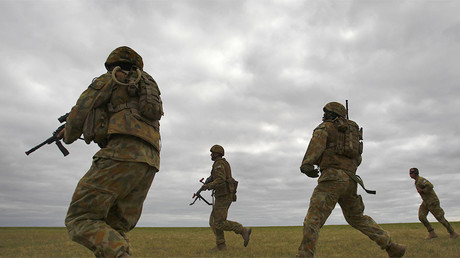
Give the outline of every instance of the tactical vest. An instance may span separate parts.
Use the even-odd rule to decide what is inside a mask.
[[[151,144],[155,148],[160,152],[160,143],[159,120],[163,114],[162,105],[159,88],[153,78],[145,72],[138,70],[134,72],[119,71],[119,68],[115,68],[112,73],[108,73],[110,77],[105,76],[97,80],[95,84],[100,88],[99,95],[95,98],[101,100],[96,101],[91,112],[88,114],[83,131],[86,142],[95,141],[101,148],[105,146],[110,135],[115,134],[119,134],[132,135],[140,138]]]
[[[221,196],[231,194],[233,195],[233,201],[236,201],[236,194],[238,185],[238,181],[235,180],[232,176],[231,168],[229,163],[227,162],[225,158],[224,158],[217,161],[213,163],[212,171],[218,165],[223,165],[224,167],[226,179],[225,180],[225,184],[215,189],[215,195],[217,196]]]

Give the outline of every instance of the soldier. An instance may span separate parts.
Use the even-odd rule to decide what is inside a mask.
[[[319,171],[314,166],[318,166],[321,173],[317,185],[312,194],[308,211],[304,221],[303,238],[298,250],[298,257],[313,257],[320,229],[324,224],[338,202],[341,207],[346,221],[353,227],[359,230],[374,241],[392,257],[402,257],[407,247],[393,242],[390,235],[377,224],[371,217],[363,215],[364,207],[361,196],[357,194],[357,181],[356,171],[361,162],[362,147],[358,135],[360,131],[356,123],[346,118],[347,111],[342,104],[335,102],[329,102],[323,109],[324,113],[323,122],[315,129],[300,168],[301,172],[313,178],[319,177]]]
[[[107,72],[94,80],[88,88],[81,95],[67,118],[65,128],[60,134],[66,144],[72,143],[83,134],[87,143],[95,142],[102,148],[94,155],[92,166],[79,182],[73,195],[65,220],[65,224],[71,239],[91,250],[96,257],[132,257],[126,233],[134,228],[140,217],[143,204],[156,173],[160,167],[160,144],[159,121],[163,113],[159,89],[153,78],[143,70],[142,57],[129,47],[123,46],[111,52],[105,63]]]
[[[410,177],[415,180],[415,186],[417,191],[420,195],[423,201],[419,208],[419,219],[422,223],[428,230],[428,236],[424,239],[429,240],[433,238],[437,238],[437,235],[427,219],[428,212],[431,212],[436,219],[445,227],[450,235],[450,238],[455,239],[459,237],[450,224],[445,218],[443,209],[440,206],[440,202],[434,190],[434,186],[426,179],[420,176],[419,175],[419,170],[416,168],[411,168],[409,171]]]
[[[238,182],[233,179],[230,165],[223,156],[224,156],[224,148],[218,144],[211,147],[210,151],[211,160],[214,161],[212,168],[210,177],[206,181],[206,183],[202,186],[202,190],[212,190],[215,199],[209,221],[209,224],[213,231],[216,238],[216,247],[211,250],[216,251],[221,251],[226,249],[224,231],[232,231],[237,234],[241,234],[244,241],[245,248],[249,242],[252,229],[247,227],[243,227],[240,223],[228,220],[227,221],[228,210],[232,202],[236,201],[236,190]]]

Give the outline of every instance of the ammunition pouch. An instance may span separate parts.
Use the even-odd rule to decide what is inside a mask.
[[[95,95],[94,101],[89,112],[84,121],[82,130],[85,142],[88,144],[92,141],[96,143],[102,148],[107,145],[108,133],[108,127],[110,116],[107,106],[111,96],[113,87],[113,82],[110,78],[105,84],[101,84],[95,81],[90,87],[92,90],[96,90]]]
[[[226,180],[228,187],[229,193],[233,195],[233,202],[235,202],[237,198],[236,195],[238,185],[238,181],[237,181],[233,178],[229,178]]]
[[[109,114],[106,105],[98,108],[93,108],[89,113],[85,120],[83,127],[83,133],[85,142],[88,144],[92,141],[96,143],[102,148],[107,145],[108,133]]]

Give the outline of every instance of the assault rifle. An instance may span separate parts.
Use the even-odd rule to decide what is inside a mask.
[[[25,152],[26,155],[28,155],[41,147],[46,144],[56,143],[57,146],[64,156],[68,156],[69,152],[62,144],[59,138],[58,137],[59,132],[65,127],[65,124],[63,124],[60,126],[53,132],[51,137],[36,146]],[[68,117],[69,113],[66,113],[66,114],[58,118],[59,123],[64,123]]]
[[[201,200],[203,200],[206,204],[211,205],[213,204],[209,202],[202,196],[201,197],[201,192],[204,190],[203,187],[206,184],[212,181],[213,181],[212,176],[211,176],[207,178],[206,181],[203,182],[204,178],[203,178],[199,181],[203,184],[197,192],[193,194],[192,198],[194,198],[194,201],[188,205],[193,205],[198,199]]]
[[[369,190],[364,187],[364,185],[363,181],[359,175],[348,174],[352,179],[353,180],[358,184],[364,189],[366,193],[371,194],[376,194],[376,191],[374,190]],[[346,117],[347,121],[349,119],[349,115],[348,100],[346,100]],[[362,128],[360,128],[361,137],[360,140],[362,140]]]

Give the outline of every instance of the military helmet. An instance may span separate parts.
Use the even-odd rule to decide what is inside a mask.
[[[340,116],[345,118],[346,116],[346,111],[345,107],[341,104],[337,102],[330,102],[324,106],[323,111],[329,111],[334,113]]]
[[[218,153],[222,155],[223,157],[224,155],[224,148],[222,146],[218,145],[213,145],[210,150],[210,152]]]
[[[112,51],[108,57],[105,63],[105,67],[109,70],[109,67],[117,63],[129,63],[137,67],[142,70],[143,68],[143,61],[141,56],[136,52],[132,49],[126,46],[121,46]]]

